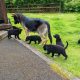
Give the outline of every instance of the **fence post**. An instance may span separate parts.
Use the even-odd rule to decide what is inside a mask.
[[[61,12],[64,12],[64,0],[62,0],[61,3]]]
[[[6,8],[4,0],[0,0],[0,7],[1,11],[0,12],[5,23],[7,24],[8,22],[7,15]]]
[[[7,11],[6,10],[5,1],[4,0],[0,0],[0,15],[2,16],[0,16],[3,21],[0,25],[0,30],[3,30],[11,28],[11,24],[8,24]],[[2,24],[3,23],[5,24]]]

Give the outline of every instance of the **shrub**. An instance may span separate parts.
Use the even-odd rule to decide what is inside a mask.
[[[80,12],[80,1],[78,0],[75,1],[73,0],[72,1],[65,3],[65,7],[64,10],[67,11],[76,12]]]

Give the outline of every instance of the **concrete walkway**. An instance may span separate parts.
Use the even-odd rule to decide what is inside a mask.
[[[0,31],[0,40],[1,40],[6,37],[7,33],[7,31]]]
[[[49,65],[43,60],[35,54],[28,49],[24,47],[24,46],[13,39],[8,40],[7,38],[5,39],[0,41],[0,80],[65,80],[63,79],[58,75],[50,69]]]

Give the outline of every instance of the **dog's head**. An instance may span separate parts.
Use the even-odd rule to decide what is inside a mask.
[[[46,43],[43,47],[44,50],[46,50],[46,45],[47,47]]]
[[[27,42],[30,38],[28,35],[26,38],[26,40]]]
[[[14,24],[19,24],[21,21],[21,14],[18,14],[14,13],[15,14],[12,14],[13,19],[14,17]]]
[[[52,36],[55,37],[53,38],[60,39],[60,35],[58,34],[56,34]]]

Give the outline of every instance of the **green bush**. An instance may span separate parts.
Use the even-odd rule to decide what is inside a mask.
[[[63,10],[67,11],[76,12],[80,12],[80,1],[78,0],[75,1],[73,0],[72,1],[65,3],[65,9]]]

